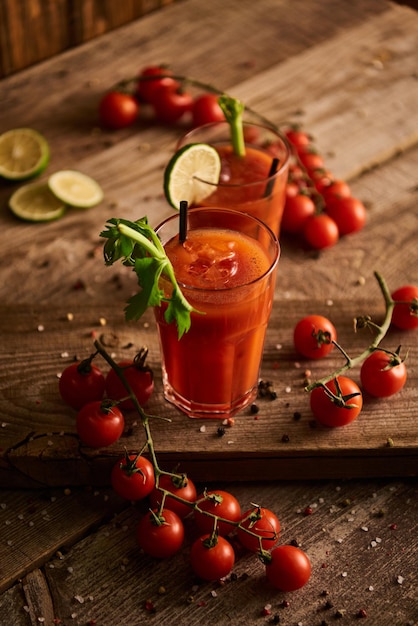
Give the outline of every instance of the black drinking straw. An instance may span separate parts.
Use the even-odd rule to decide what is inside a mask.
[[[187,201],[182,200],[184,201],[180,201],[179,222],[179,241],[182,243],[186,241],[187,237],[187,213],[188,205]]]
[[[268,176],[269,179],[264,192],[264,197],[268,197],[272,193],[275,182],[275,179],[271,177],[273,177],[277,171],[280,162],[278,158],[274,157],[271,164],[270,170]]]

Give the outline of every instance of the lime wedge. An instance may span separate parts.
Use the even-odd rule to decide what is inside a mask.
[[[41,134],[34,130],[29,128],[18,128],[6,132],[0,135],[0,176],[8,180],[17,181],[28,179],[41,173],[46,167],[49,161],[50,152],[48,144],[46,140]]]
[[[61,170],[53,174],[49,177],[48,184],[50,189],[55,196],[64,203],[73,207],[80,208],[88,208],[96,205],[103,200],[103,191],[99,184],[92,178],[76,170]]]
[[[30,183],[22,186],[13,193],[9,200],[9,208],[19,218],[27,221],[38,222],[42,222],[49,221],[60,218],[65,212],[65,207],[63,203],[55,197],[53,193],[51,192],[47,183]]]
[[[171,206],[179,210],[180,201],[187,201],[189,205],[197,204],[213,192],[213,185],[218,183],[221,169],[221,163],[219,155],[215,148],[207,144],[198,143],[186,145],[173,155],[165,169],[164,178],[164,193]]]

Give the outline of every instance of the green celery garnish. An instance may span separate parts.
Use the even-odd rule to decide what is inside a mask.
[[[109,219],[106,229],[99,234],[107,240],[104,245],[104,252],[105,264],[109,266],[121,259],[123,264],[133,268],[137,276],[140,291],[129,299],[125,311],[126,320],[138,320],[148,307],[160,306],[163,301],[169,303],[165,312],[165,318],[168,324],[175,321],[177,325],[179,340],[190,327],[191,321],[190,315],[191,311],[196,311],[188,302],[184,296],[177,282],[172,265],[155,231],[149,225],[146,215],[135,222],[118,218]],[[163,275],[171,282],[173,289],[171,297],[167,298],[159,287],[159,279]]]
[[[231,141],[234,151],[237,156],[244,157],[245,155],[245,145],[243,127],[243,114],[246,106],[240,101],[225,94],[223,94],[218,98],[218,102],[230,127],[231,135]]]

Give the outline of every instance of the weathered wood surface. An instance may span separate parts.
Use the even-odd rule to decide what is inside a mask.
[[[417,502],[416,481],[405,477],[416,473],[417,339],[413,333],[389,333],[386,346],[401,344],[410,350],[408,385],[396,400],[366,403],[364,417],[342,433],[326,433],[310,428],[306,395],[300,390],[305,363],[297,369],[289,335],[297,317],[314,308],[333,317],[346,348],[357,351],[366,338],[352,335],[350,318],[360,311],[380,316],[382,302],[372,271],[381,271],[390,286],[417,282],[417,108],[416,54],[418,15],[410,9],[381,1],[319,2],[260,0],[256,3],[186,0],[0,82],[0,132],[22,124],[38,128],[50,141],[53,159],[45,175],[72,166],[96,177],[107,193],[102,207],[82,213],[70,212],[59,223],[31,226],[15,221],[5,207],[14,186],[0,184],[2,238],[0,296],[0,411],[1,484],[32,488],[51,483],[67,472],[65,486],[86,483],[86,488],[3,489],[0,495],[0,623],[9,626],[52,624],[131,626],[139,623],[169,625],[268,623],[271,617],[260,614],[267,603],[283,624],[358,623],[361,609],[367,613],[366,623],[378,626],[408,626],[418,623],[416,554]],[[207,474],[188,457],[189,468],[201,472],[202,487],[212,480],[218,488],[219,467],[209,464],[214,451],[233,459],[237,441],[255,450],[255,431],[265,442],[273,429],[280,442],[281,465],[274,450],[276,482],[268,471],[256,482],[223,482],[245,506],[255,501],[276,511],[282,521],[282,543],[296,539],[312,558],[313,576],[306,588],[294,594],[276,593],[266,584],[260,562],[238,552],[236,579],[221,586],[196,583],[189,570],[187,549],[169,562],[157,563],[140,554],[133,534],[142,509],[119,500],[104,487],[89,487],[93,482],[106,484],[114,449],[96,454],[79,448],[74,434],[74,415],[57,399],[56,376],[73,354],[89,354],[93,331],[109,335],[114,330],[122,342],[111,351],[125,355],[124,342],[149,343],[151,364],[157,368],[157,391],[151,407],[162,405],[154,329],[123,324],[122,308],[133,287],[132,276],[117,268],[103,268],[98,235],[108,217],[149,215],[154,224],[169,213],[161,192],[162,170],[180,131],[146,124],[114,134],[98,131],[95,112],[100,95],[119,79],[136,74],[140,66],[157,62],[171,62],[177,71],[207,81],[244,98],[252,108],[278,122],[290,117],[306,123],[336,174],[351,180],[353,192],[370,207],[366,229],[318,256],[285,239],[263,371],[274,379],[280,395],[274,404],[264,404],[258,421],[242,415],[222,439],[215,436],[216,425],[209,422],[206,434],[166,406],[173,439],[185,450],[183,423],[196,446],[209,448]],[[403,471],[404,479],[368,479],[379,458],[388,477]],[[336,480],[335,467],[350,473],[364,471],[365,480]],[[167,434],[157,423],[155,433],[156,447],[167,454]],[[308,368],[321,375],[337,362],[335,356]],[[301,476],[313,479],[319,466],[334,481],[293,480]],[[308,449],[315,454],[300,470],[298,462]],[[140,438],[140,427],[134,426],[127,443]],[[156,614],[145,611],[145,600],[154,602]],[[26,445],[7,448],[32,433]],[[228,479],[228,464],[222,464],[222,479]],[[340,447],[338,459],[331,456],[334,444]],[[179,461],[179,455],[167,455],[167,463]],[[301,410],[301,420],[293,420],[294,410]],[[386,447],[387,436],[393,438],[394,448]]]

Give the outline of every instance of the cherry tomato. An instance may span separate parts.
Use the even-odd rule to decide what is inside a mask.
[[[375,397],[388,397],[394,395],[404,387],[407,377],[407,372],[405,364],[398,356],[392,355],[382,350],[376,350],[363,362],[360,373],[361,383],[364,389],[371,395]]]
[[[288,545],[283,545],[273,549],[271,553],[271,561],[266,563],[266,574],[269,581],[275,588],[285,592],[294,591],[301,588],[309,581],[311,573],[311,563],[309,558],[306,553],[296,546]]]
[[[322,168],[311,173],[311,177],[318,192],[322,194],[323,191],[331,185],[334,181],[333,173],[326,169]]]
[[[142,518],[137,527],[136,535],[138,544],[146,554],[156,558],[169,558],[178,552],[182,546],[184,539],[184,528],[183,523],[176,513],[168,509],[164,508],[160,515],[156,510],[150,511]]]
[[[210,534],[206,534],[197,539],[192,545],[190,554],[191,566],[195,574],[201,579],[213,582],[225,577],[231,572],[235,562],[235,553],[230,543],[224,537],[219,536],[212,540]]]
[[[152,395],[154,388],[154,382],[152,370],[144,364],[147,354],[147,349],[142,349],[133,360],[125,360],[118,363],[119,367],[122,368],[124,376],[132,391],[136,397],[140,406],[144,406]],[[122,381],[114,369],[111,369],[108,373],[105,380],[105,387],[108,397],[116,401],[123,401],[118,405],[124,409],[135,409],[133,401],[129,398],[124,400],[129,394]]]
[[[305,168],[310,172],[323,169],[324,163],[323,157],[314,151],[310,150],[308,146],[298,150],[298,156],[300,161]]]
[[[341,197],[336,197],[326,202],[326,213],[334,220],[337,225],[340,236],[349,234],[360,231],[364,227],[366,220],[366,210],[364,204],[356,198],[349,196],[343,196]]]
[[[289,233],[296,234],[301,232],[307,219],[315,213],[315,204],[309,196],[301,193],[298,193],[292,197],[287,197],[282,217],[281,226],[282,231]]]
[[[336,223],[329,215],[322,213],[309,217],[305,222],[303,232],[303,236],[307,243],[313,248],[319,250],[333,246],[338,242],[339,236],[339,231]]]
[[[320,191],[326,203],[327,203],[335,199],[351,197],[351,190],[348,184],[341,180],[329,180],[328,184],[324,184],[321,188],[321,185],[316,184],[316,188]],[[323,182],[324,182],[324,179],[318,179]]]
[[[196,487],[190,478],[184,475],[178,476],[173,476],[162,474],[159,479],[159,488],[154,488],[150,495],[150,503],[152,508],[158,508],[161,504],[163,496],[161,488],[191,503],[195,502],[197,495]],[[188,515],[192,511],[192,507],[177,500],[167,495],[165,501],[165,506],[176,513],[182,519]]]
[[[357,418],[362,408],[363,400],[361,392],[357,384],[348,377],[340,376],[338,379],[339,390],[334,379],[325,385],[335,396],[339,397],[337,401],[333,401],[327,394],[322,387],[318,387],[314,388],[310,395],[310,401],[311,409],[318,422],[326,426],[333,427],[338,427],[343,426],[352,422]]]
[[[160,122],[166,124],[172,124],[178,121],[185,113],[191,109],[193,102],[193,97],[188,93],[177,87],[169,87],[162,85],[156,89],[153,95],[153,100],[152,104],[156,118]]]
[[[289,142],[297,149],[301,149],[307,147],[311,142],[311,137],[305,132],[296,128],[291,128],[286,130],[285,134]]]
[[[91,359],[87,359],[76,362],[65,368],[59,380],[59,391],[62,398],[68,405],[75,409],[80,409],[86,404],[93,401],[102,399],[105,391],[105,380],[104,376],[99,368],[91,363]]]
[[[153,103],[156,90],[162,86],[177,88],[180,84],[172,77],[172,72],[163,66],[150,66],[143,69],[139,75],[139,78],[137,88],[137,95],[140,100],[146,103]],[[157,78],[160,76],[165,76],[162,78]]]
[[[241,544],[251,552],[258,552],[260,549],[260,542],[258,538],[250,534],[242,529],[247,529],[261,537],[262,549],[267,550],[273,547],[278,541],[280,530],[280,522],[276,515],[271,511],[267,509],[259,507],[255,507],[250,509],[242,516],[242,520],[237,531],[237,536]]]
[[[130,126],[134,123],[138,116],[139,110],[139,105],[135,98],[131,95],[116,91],[110,91],[102,98],[99,104],[99,117],[101,125],[107,128],[115,130]]]
[[[288,182],[286,185],[286,199],[292,197],[296,196],[299,192],[299,186],[295,183],[297,182]]]
[[[117,406],[113,406],[111,402],[105,400],[91,402],[83,406],[79,412],[76,419],[76,425],[78,434],[82,443],[88,446],[96,448],[109,446],[120,438],[124,429],[124,418],[122,413]]]
[[[192,114],[193,126],[195,127],[214,122],[225,121],[225,116],[218,102],[219,95],[208,93],[204,93],[194,99],[192,107]]]
[[[111,474],[111,484],[116,493],[127,500],[141,500],[150,494],[154,488],[155,484],[155,478],[153,465],[147,458],[133,454],[127,454],[114,465]]]
[[[233,522],[238,522],[241,517],[241,509],[238,500],[231,494],[222,490],[216,491],[208,491],[202,496],[198,497],[199,506],[202,510],[208,512],[217,516]],[[201,533],[211,533],[213,529],[214,523],[213,518],[196,510],[194,510],[194,517],[196,524]],[[218,522],[218,533],[223,536],[227,535],[234,529],[234,525],[226,522]],[[201,497],[205,499],[200,502]]]
[[[324,316],[312,314],[302,318],[295,326],[293,335],[295,348],[298,353],[307,358],[314,359],[322,358],[331,352],[334,347],[333,341],[337,341],[337,333],[333,324]]]
[[[418,286],[406,285],[397,289],[391,294],[393,300],[399,302],[399,304],[395,304],[392,316],[392,324],[398,328],[404,330],[418,328]]]

